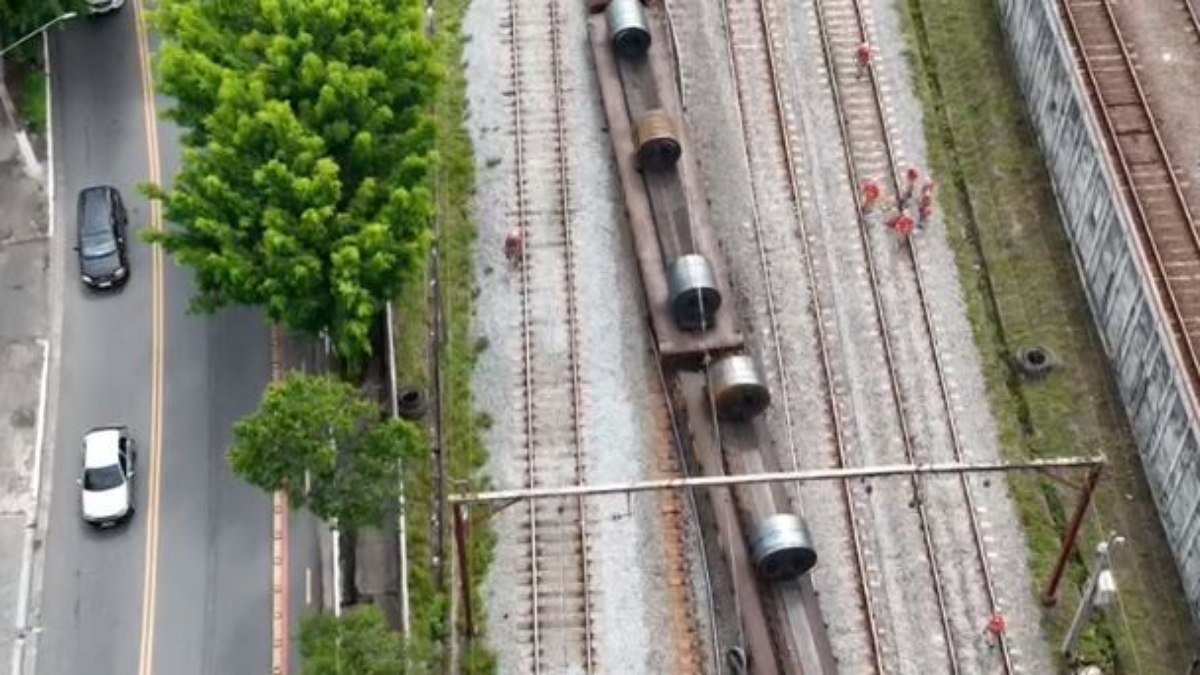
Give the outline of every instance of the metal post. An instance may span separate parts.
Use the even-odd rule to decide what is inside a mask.
[[[454,532],[456,544],[456,554],[458,562],[461,594],[465,612],[466,634],[468,639],[473,638],[475,634],[470,590],[471,588],[467,550],[467,531],[466,504],[455,504],[453,509],[454,517]]]
[[[1090,575],[1074,618],[1061,646],[1061,652],[1065,657],[1070,658],[1084,628],[1090,620],[1096,607],[1103,607],[1109,605],[1115,585],[1111,575],[1111,549],[1125,540],[1114,533],[1105,541],[1098,544],[1096,548],[1094,569]]]
[[[1043,591],[1042,602],[1045,607],[1052,607],[1057,603],[1060,584],[1068,562],[1076,544],[1077,539],[1093,493],[1101,474],[1101,465],[1096,465],[1089,470],[1074,512],[1068,526],[1057,561]]]
[[[336,517],[332,522],[330,527],[331,545],[332,569],[332,596],[333,612],[335,617],[340,617],[342,609],[342,588],[340,550],[340,533]]]
[[[406,639],[411,633],[409,580],[409,568],[407,544],[407,508],[404,479],[405,475],[404,463],[401,459],[398,463],[398,508],[397,521],[399,554],[399,586],[401,609],[401,632]],[[387,302],[385,306],[385,333],[387,345],[387,370],[389,389],[389,407],[390,417],[393,421],[399,418],[398,403],[398,385],[394,347],[395,343],[392,302]]]

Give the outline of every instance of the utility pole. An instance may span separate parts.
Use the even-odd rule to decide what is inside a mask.
[[[0,49],[0,56],[15,48],[44,31],[53,25],[63,21],[69,20],[79,15],[75,12],[67,12],[51,20],[39,27],[7,46]]]
[[[1116,582],[1111,570],[1111,552],[1114,546],[1124,544],[1125,538],[1111,533],[1106,541],[1101,542],[1096,546],[1094,567],[1086,585],[1080,603],[1068,632],[1064,639],[1061,649],[1062,654],[1068,658],[1072,656],[1080,635],[1090,620],[1096,607],[1104,608],[1111,604],[1117,593]]]

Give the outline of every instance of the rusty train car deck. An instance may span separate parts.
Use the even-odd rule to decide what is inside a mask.
[[[659,21],[648,21],[652,38],[648,55],[635,62],[616,58],[610,45],[608,20],[603,12],[589,16],[589,37],[641,277],[652,328],[664,365],[694,369],[703,364],[705,357],[741,349],[744,343],[733,308],[733,296],[725,261],[713,232],[697,164],[689,144],[666,48],[669,43]],[[670,311],[664,255],[671,257],[690,252],[702,254],[711,264],[722,300],[711,329],[695,333],[679,330]],[[632,120],[652,107],[663,108],[674,117],[683,151],[674,172],[643,172],[638,168]]]

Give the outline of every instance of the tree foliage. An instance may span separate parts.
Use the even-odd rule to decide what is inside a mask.
[[[369,324],[420,265],[429,247],[432,204],[427,185],[433,157],[433,127],[427,111],[440,79],[440,68],[423,29],[422,0],[162,0],[154,20],[164,38],[158,69],[161,91],[176,100],[168,115],[184,128],[186,149],[181,170],[169,192],[150,186],[151,196],[163,200],[166,218],[177,227],[151,236],[195,272],[197,290],[192,309],[209,312],[231,303],[264,306],[270,319],[311,335],[327,330],[340,359],[354,370],[370,352]]]
[[[363,397],[353,386],[325,376],[312,376],[294,373],[268,386],[259,409],[234,425],[234,442],[229,454],[232,469],[249,483],[268,491],[285,490],[292,505],[305,506],[324,519],[336,518],[349,529],[381,522],[387,504],[398,497],[398,460],[418,457],[422,448],[421,434],[412,424],[399,420],[382,421],[378,404]]]
[[[381,611],[376,606],[364,606],[348,611],[339,618],[325,613],[314,614],[302,620],[300,628],[300,650],[304,675],[400,675],[406,672],[405,651],[401,637],[389,629]]]
[[[58,16],[70,11],[74,11],[82,13],[86,11],[86,0],[0,0],[0,49],[7,46]]]

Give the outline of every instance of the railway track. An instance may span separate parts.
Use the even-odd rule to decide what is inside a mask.
[[[581,484],[586,481],[578,337],[579,333],[572,228],[572,195],[567,162],[563,74],[561,0],[531,3],[509,0],[507,32],[511,61],[515,180],[510,221],[521,230],[523,244],[519,264],[521,310],[520,398],[524,413],[523,440],[527,487]],[[518,618],[518,634],[527,649],[518,670],[532,673],[595,672],[596,666],[587,509],[582,498],[534,501],[528,504],[520,532],[528,548],[528,567],[518,579],[528,597],[528,614]]]
[[[846,171],[859,213],[863,211],[857,187],[864,178],[882,178],[891,186],[894,195],[911,194],[912,186],[905,183],[904,171],[893,139],[877,61],[860,73],[854,48],[861,43],[875,44],[861,0],[816,0],[815,5],[830,86],[845,151]],[[896,351],[881,289],[880,261],[874,259],[866,217],[857,219],[887,362],[891,388],[903,433],[905,459],[911,463],[943,459],[947,448],[955,462],[967,459],[953,408],[951,393],[922,269],[919,238],[910,237],[901,248],[907,255],[907,268],[925,332],[927,352],[918,357],[932,365],[945,429],[926,432],[924,439],[914,433],[914,411],[928,409],[911,389],[906,395],[904,378],[897,367]],[[962,672],[966,658],[960,651],[978,657],[977,650],[970,649],[961,631],[952,626],[951,603],[969,620],[973,611],[961,593],[948,593],[949,582],[961,587],[965,579],[957,561],[940,554],[931,529],[931,520],[925,506],[931,490],[914,477],[912,487],[921,527],[945,643],[949,672]],[[989,562],[975,500],[966,476],[955,477],[984,595],[985,606],[990,614],[1002,610]],[[1014,672],[1012,649],[1002,634],[998,641],[1000,665],[1006,673]],[[948,536],[958,540],[959,532],[942,523]]]
[[[1167,314],[1168,323],[1180,352],[1194,401],[1200,400],[1200,294],[1196,290],[1195,280],[1200,277],[1200,241],[1192,215],[1136,71],[1130,50],[1108,0],[1060,0],[1060,6],[1090,98],[1104,134],[1106,146],[1118,174],[1117,178],[1134,217],[1136,232],[1147,258],[1153,283]],[[1192,25],[1200,30],[1195,11],[1185,2]]]
[[[765,312],[770,334],[778,392],[782,391],[783,414],[788,433],[788,456],[779,459],[781,464],[796,469],[801,468],[793,424],[791,386],[793,379],[782,345],[780,305],[788,315],[793,307],[809,313],[819,361],[819,375],[826,394],[822,407],[821,447],[837,467],[851,466],[852,421],[842,403],[849,398],[844,390],[845,374],[835,371],[836,338],[826,329],[837,324],[831,306],[821,301],[830,294],[828,273],[808,248],[811,238],[803,213],[804,198],[797,164],[801,142],[796,123],[798,114],[781,86],[779,53],[782,42],[776,30],[775,5],[763,0],[747,1],[723,2],[731,46],[730,67],[738,90],[737,111],[745,148],[756,148],[752,157],[748,152],[744,157],[751,179],[752,227],[766,294]],[[858,588],[857,603],[863,616],[866,660],[878,671],[882,669],[882,644],[871,588],[877,583],[878,563],[874,561],[869,538],[870,525],[851,484],[845,480],[838,488],[841,516],[849,534],[841,557],[852,561],[851,572],[857,579],[846,584]],[[788,224],[794,227],[808,291],[807,300],[779,294],[771,269],[790,256],[790,246],[778,240],[789,228],[776,226],[773,233],[763,227],[763,205],[784,205]],[[822,625],[814,603],[806,603],[785,590],[784,604],[791,633]],[[762,117],[760,109],[747,110],[747,101],[769,101],[774,123],[769,131],[746,121]],[[825,543],[822,555],[826,560],[838,558],[829,554],[830,543]]]
[[[1197,37],[1200,37],[1200,12],[1192,5],[1193,0],[1181,0],[1185,10],[1188,16],[1192,31]]]

